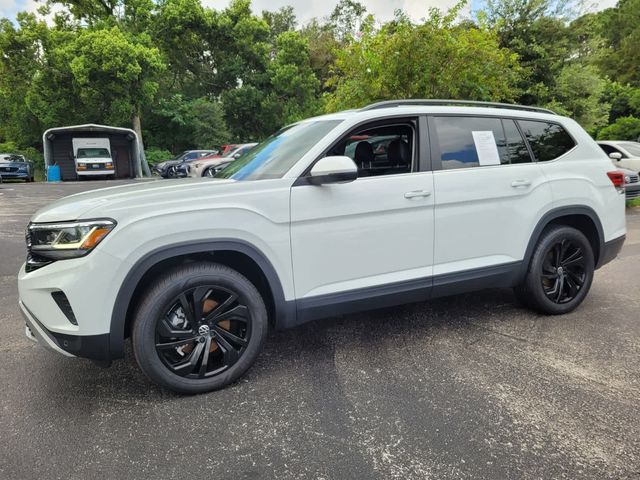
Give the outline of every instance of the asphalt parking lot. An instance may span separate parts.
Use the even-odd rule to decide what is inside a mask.
[[[33,211],[58,197],[107,184],[101,181],[53,185],[6,183],[0,186],[0,356],[0,479],[174,478],[251,479],[428,479],[640,478],[640,209],[628,212],[628,237],[620,258],[598,271],[590,294],[579,310],[562,317],[541,317],[518,306],[509,290],[492,290],[402,307],[340,317],[272,334],[257,363],[241,381],[223,391],[192,397],[179,396],[150,384],[138,370],[131,356],[104,370],[88,361],[64,358],[35,345],[24,336],[24,323],[18,311],[16,275],[24,256],[24,229]]]

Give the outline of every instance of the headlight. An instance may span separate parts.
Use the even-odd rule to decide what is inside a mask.
[[[630,178],[627,174],[627,176],[625,176],[625,183],[628,183],[626,184],[630,183]]]
[[[106,219],[72,222],[46,223],[32,223],[28,225],[26,240],[29,254],[36,262],[45,264],[57,260],[81,257],[87,254],[103,240],[116,225],[115,221]]]
[[[26,165],[20,165],[19,167],[19,171],[26,171],[28,170],[28,166]]]

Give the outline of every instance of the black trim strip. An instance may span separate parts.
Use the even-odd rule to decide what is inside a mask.
[[[434,298],[489,288],[513,287],[521,281],[522,262],[517,261],[510,263],[429,277],[330,294],[298,299],[297,304],[297,325],[318,319],[339,315],[424,301]]]

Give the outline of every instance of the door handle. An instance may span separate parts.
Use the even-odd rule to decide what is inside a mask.
[[[412,191],[404,193],[404,198],[409,199],[414,198],[425,197],[429,197],[431,194],[431,192],[423,190],[415,190],[417,191]]]
[[[520,180],[516,180],[511,183],[511,186],[515,188],[522,187],[527,187],[531,186],[532,182],[529,180],[524,179]]]

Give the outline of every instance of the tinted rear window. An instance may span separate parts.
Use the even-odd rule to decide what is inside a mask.
[[[513,120],[488,117],[434,117],[434,121],[443,169],[450,169],[472,167],[484,165],[510,164],[531,162],[531,158],[523,138]],[[482,151],[485,146],[492,146],[489,150]]]
[[[528,141],[535,157],[537,161],[548,161],[553,160],[565,154],[575,146],[575,143],[571,136],[558,124],[539,121],[518,121],[518,122]]]

